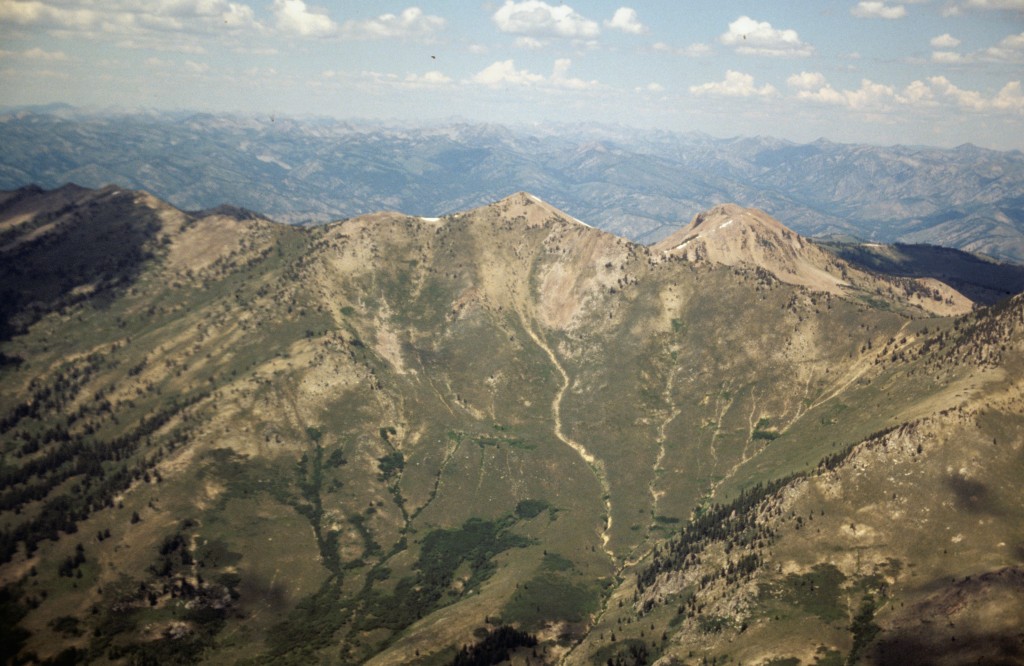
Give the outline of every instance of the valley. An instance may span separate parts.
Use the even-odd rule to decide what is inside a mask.
[[[0,549],[5,659],[15,661],[446,664],[461,650],[510,625],[538,639],[511,652],[513,663],[906,663],[907,655],[929,655],[937,663],[1021,660],[1023,506],[1017,495],[1024,444],[1024,309],[1012,267],[962,256],[938,276],[929,262],[816,243],[760,211],[725,204],[711,208],[660,242],[646,246],[589,226],[525,191],[438,218],[383,211],[314,226],[289,226],[230,206],[188,213],[142,191],[69,187],[23,188],[0,195],[0,247],[4,288],[0,396]]]

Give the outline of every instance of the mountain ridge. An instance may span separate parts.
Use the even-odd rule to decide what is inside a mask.
[[[50,188],[70,179],[94,187],[110,182],[154,192],[181,209],[206,209],[226,200],[286,222],[323,222],[384,209],[400,209],[416,214],[439,215],[481,206],[517,189],[527,189],[587,222],[639,242],[656,242],[676,229],[677,223],[726,200],[764,209],[808,237],[847,233],[869,241],[940,244],[1021,262],[1024,258],[1024,212],[1024,153],[987,150],[972,151],[902,146],[884,147],[824,142],[803,145],[764,137],[728,139],[625,128],[555,126],[520,128],[462,123],[393,127],[370,123],[177,114],[128,114],[114,117],[71,113],[4,116],[0,130],[6,153],[0,159],[0,189],[37,181]]]
[[[47,241],[2,255],[5,270],[25,263],[55,269],[54,294],[0,344],[6,362],[0,366],[2,609],[16,630],[3,653],[39,659],[379,663],[445,663],[467,645],[508,624],[539,637],[515,658],[555,663],[712,659],[839,658],[865,648],[850,624],[866,594],[874,605],[867,621],[882,627],[867,647],[899,645],[909,637],[899,603],[931,609],[961,588],[966,575],[1011,583],[1024,537],[1015,488],[1019,473],[1023,301],[1015,298],[956,317],[930,315],[897,288],[836,294],[781,282],[757,265],[665,259],[652,249],[586,226],[521,191],[485,206],[432,219],[391,212],[303,228],[232,216],[232,208],[198,218],[142,192],[82,195],[77,206],[34,204],[40,214],[11,225]],[[119,274],[97,269],[133,228],[138,241]],[[60,297],[99,275],[106,286],[68,301]],[[666,554],[693,545],[684,571]],[[992,646],[1013,639],[1013,627],[999,629]],[[996,605],[1005,614],[1020,610],[1013,597]],[[62,276],[58,267],[93,267]],[[904,531],[917,537],[890,546]]]

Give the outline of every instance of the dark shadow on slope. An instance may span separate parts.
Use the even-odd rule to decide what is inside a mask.
[[[937,279],[951,286],[975,302],[988,305],[1024,290],[1024,266],[999,262],[959,250],[931,245],[919,245],[897,244],[886,246],[831,242],[821,243],[856,267],[873,272],[903,277],[925,277]]]
[[[152,242],[161,229],[161,223],[154,211],[134,204],[134,194],[110,188],[94,192],[66,185],[63,191],[75,194],[70,202],[55,208],[47,206],[44,200],[50,194],[34,187],[24,188],[0,203],[0,219],[19,208],[30,209],[38,202],[40,210],[38,214],[0,233],[0,340],[10,339],[47,314],[80,301],[90,300],[101,305],[109,303],[116,294],[133,283],[151,255]]]

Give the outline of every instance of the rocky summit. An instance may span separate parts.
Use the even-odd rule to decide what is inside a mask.
[[[0,194],[0,377],[0,610],[0,652],[11,663],[480,663],[489,654],[516,663],[1018,663],[1024,660],[1024,512],[1017,488],[1024,469],[1024,300],[1013,292],[1017,275],[960,252],[938,273],[892,249],[875,253],[811,241],[759,210],[720,204],[651,247],[600,231],[524,191],[478,208],[429,218],[385,211],[316,226],[292,227],[234,207],[184,212],[142,191],[29,187]]]

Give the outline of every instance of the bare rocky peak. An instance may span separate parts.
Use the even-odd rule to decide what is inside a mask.
[[[652,247],[656,255],[666,259],[678,259],[696,263],[706,262],[735,266],[757,267],[769,272],[782,282],[839,295],[848,295],[855,291],[890,292],[936,314],[963,313],[971,308],[971,301],[947,285],[937,281],[923,279],[896,281],[871,274],[855,268],[829,250],[802,236],[761,210],[732,204],[721,204],[695,216],[687,226]]]

